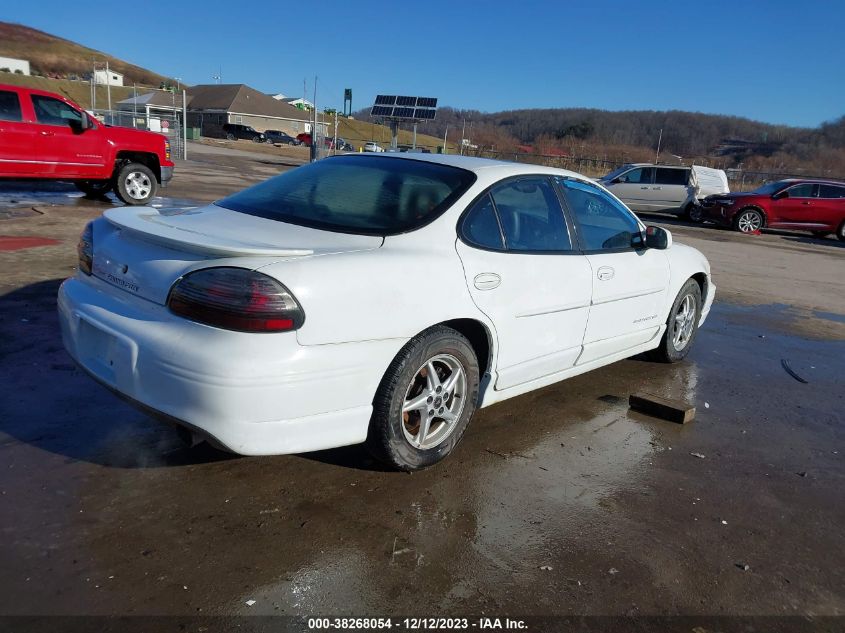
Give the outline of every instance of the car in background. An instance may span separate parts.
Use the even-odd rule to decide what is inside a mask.
[[[764,228],[775,228],[808,231],[818,237],[825,237],[833,233],[841,241],[845,241],[845,182],[810,179],[787,179],[766,184],[752,192],[711,195],[703,200],[704,219],[746,233],[755,233]]]
[[[70,181],[86,195],[100,197],[112,190],[121,201],[129,205],[147,205],[156,195],[159,185],[165,186],[172,177],[174,168],[169,142],[163,134],[104,124],[90,115],[76,103],[59,94],[21,86],[0,84],[0,178]]]
[[[645,225],[605,189],[577,173],[536,165],[432,154],[352,154],[335,156],[299,167],[202,208],[160,210],[148,207],[111,209],[87,225],[79,242],[78,272],[59,287],[58,306],[62,338],[69,353],[90,375],[131,402],[238,454],[257,455],[305,452],[365,442],[376,458],[402,470],[420,470],[445,458],[461,440],[475,410],[643,352],[662,362],[678,362],[688,354],[716,295],[707,260],[698,250],[673,242],[669,230]]]
[[[669,213],[682,216],[697,222],[702,220],[700,201],[708,195],[730,192],[725,171],[699,166],[676,166],[645,163],[625,164],[597,181],[603,185],[635,212],[652,212]]]
[[[264,134],[267,143],[274,144],[279,144],[295,146],[302,145],[302,142],[298,139],[282,131],[276,130],[265,130]]]
[[[370,152],[381,153],[386,150],[377,143],[373,141],[365,143],[364,148],[363,147],[364,152]]]
[[[227,139],[230,140],[236,140],[240,139],[245,140],[250,140],[257,143],[265,142],[265,135],[262,133],[257,131],[252,127],[247,125],[227,123],[223,125],[223,130]]]
[[[297,135],[296,139],[303,145],[307,147],[311,147],[312,141],[312,137],[311,133],[304,132]]]

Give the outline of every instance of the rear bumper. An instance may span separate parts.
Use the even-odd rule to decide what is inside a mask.
[[[128,400],[160,417],[208,436],[227,449],[247,456],[304,452],[360,443],[366,438],[374,395],[387,365],[404,342],[391,340],[319,346],[300,346],[295,333],[249,334],[227,331],[187,321],[171,314],[166,308],[117,290],[94,278],[70,278],[62,284],[58,297],[59,317],[64,345],[75,361],[94,378]]]

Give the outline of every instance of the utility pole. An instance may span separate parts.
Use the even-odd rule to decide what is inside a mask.
[[[317,97],[317,84],[318,78],[315,74],[313,108],[314,112],[313,123],[311,138],[310,162],[315,162],[319,156],[317,144],[318,142],[318,129],[317,124],[318,120]]]
[[[108,109],[111,117],[111,111],[112,107],[111,107],[110,84],[110,73],[108,59],[106,62],[106,71],[107,87]]]
[[[659,156],[661,143],[662,139],[662,128],[661,128],[659,133],[659,137],[657,147],[655,162],[655,164],[657,164],[659,160]]]
[[[413,126],[413,138],[412,149],[416,150],[417,136],[417,123],[418,122],[414,121]]]
[[[337,141],[338,119],[338,114],[339,113],[335,112],[334,117],[334,130],[333,149],[333,153],[336,154],[337,152]]]
[[[183,115],[182,119],[183,153],[183,160],[187,160],[187,120],[186,97],[186,92],[183,88],[182,93],[183,100],[182,107]]]
[[[137,83],[133,82],[133,128],[137,128],[137,95],[136,84]]]
[[[461,142],[460,151],[460,155],[463,155],[464,147],[465,134],[466,124],[466,120],[464,117],[463,122],[462,131]]]

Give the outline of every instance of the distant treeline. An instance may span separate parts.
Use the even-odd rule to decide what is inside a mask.
[[[803,128],[769,124],[739,117],[679,111],[609,111],[582,108],[517,110],[491,113],[442,107],[438,110],[436,120],[420,126],[421,132],[442,138],[448,126],[449,141],[460,139],[462,132],[473,144],[501,151],[539,150],[565,152],[569,154],[598,156],[623,155],[640,160],[654,153],[662,129],[661,147],[664,155],[674,154],[687,160],[702,159],[728,167],[742,164],[749,168],[772,169],[804,168],[818,173],[845,176],[845,116],[815,128]],[[361,118],[369,118],[369,108],[356,114]]]

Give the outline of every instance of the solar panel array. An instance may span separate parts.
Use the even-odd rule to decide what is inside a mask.
[[[371,115],[386,118],[420,120],[433,120],[436,114],[437,98],[389,95],[377,95],[374,105],[371,110]]]

